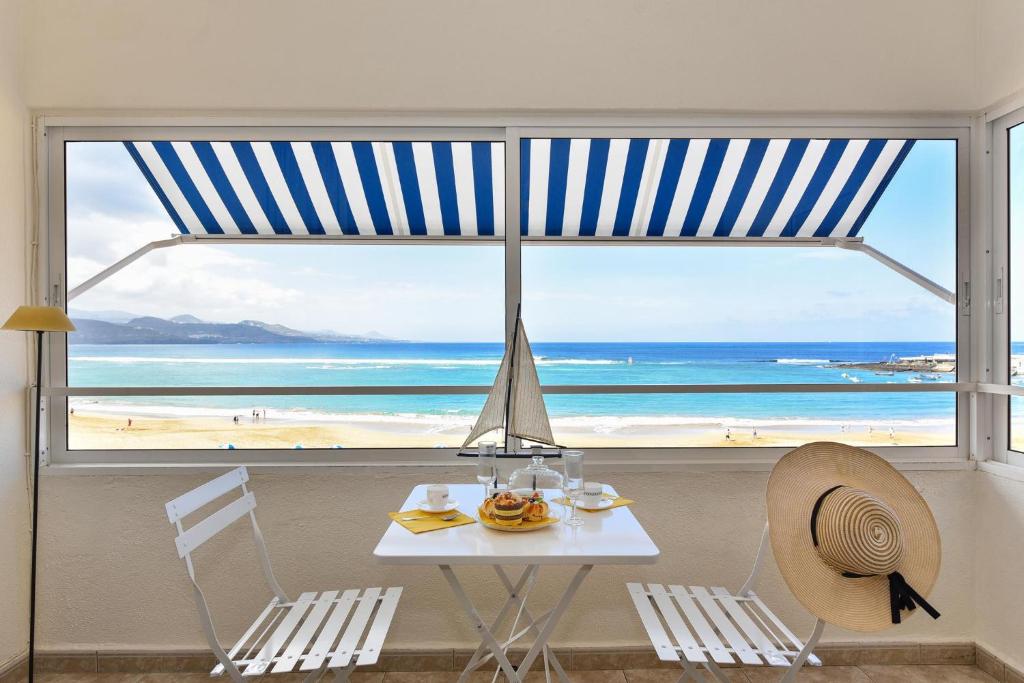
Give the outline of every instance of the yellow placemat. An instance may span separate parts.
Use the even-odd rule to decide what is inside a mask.
[[[636,501],[619,496],[615,496],[604,492],[603,498],[607,500],[613,500],[612,504],[606,507],[598,509],[588,509],[583,507],[577,506],[577,510],[593,513],[614,509],[615,508],[630,505]],[[552,502],[562,505],[569,506],[572,504],[564,497],[555,499]]]
[[[476,523],[475,519],[465,514],[460,512],[458,517],[450,521],[444,521],[445,513],[424,513],[418,510],[400,512],[389,512],[388,514],[391,519],[408,530],[416,534],[469,524]],[[402,518],[414,518],[407,520]]]

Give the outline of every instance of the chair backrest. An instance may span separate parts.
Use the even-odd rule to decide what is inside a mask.
[[[256,505],[254,494],[248,491],[246,483],[249,479],[247,469],[243,466],[228,472],[168,502],[165,507],[169,521],[176,526],[178,534],[175,540],[179,557],[184,559],[190,577],[195,584],[196,578],[191,554],[214,536],[245,516],[249,516],[253,536],[267,584],[283,603],[289,600],[273,574],[268,552],[254,513]],[[198,522],[186,529],[182,522],[184,518],[223,496],[233,493],[237,489],[240,496]]]
[[[184,559],[215,535],[256,508],[255,495],[247,491],[245,484],[249,478],[246,467],[239,467],[204,484],[168,502],[165,507],[169,521],[177,526],[178,534],[175,540],[179,556]],[[231,492],[237,488],[242,495],[186,530],[182,523],[184,518],[217,499]]]

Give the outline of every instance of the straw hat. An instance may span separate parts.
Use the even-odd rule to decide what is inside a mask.
[[[866,632],[881,631],[914,612],[917,605],[936,619],[940,615],[925,601],[938,576],[941,552],[938,529],[928,505],[914,487],[885,460],[865,450],[837,443],[821,442],[804,445],[782,457],[773,470],[767,486],[767,510],[772,548],[781,574],[796,598],[812,613],[831,624],[854,631]]]

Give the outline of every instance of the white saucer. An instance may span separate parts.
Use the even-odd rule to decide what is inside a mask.
[[[577,502],[577,508],[585,510],[600,510],[605,509],[611,506],[615,501],[615,499],[602,499],[598,505],[594,506],[590,506],[584,505],[582,501]]]
[[[457,500],[451,500],[442,508],[436,508],[429,505],[426,499],[417,502],[417,509],[422,512],[431,513],[443,513],[455,510],[459,504]]]

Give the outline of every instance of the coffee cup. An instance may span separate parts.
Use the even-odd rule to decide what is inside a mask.
[[[599,507],[603,499],[603,485],[598,482],[585,482],[582,497],[583,507],[590,508],[594,508]]]
[[[449,490],[447,485],[441,484],[432,484],[427,487],[426,494],[426,499],[428,507],[435,509],[442,509],[446,507],[449,501]]]

